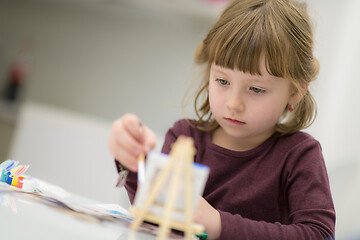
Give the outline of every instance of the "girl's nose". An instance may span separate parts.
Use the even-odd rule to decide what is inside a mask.
[[[234,111],[240,112],[245,110],[245,104],[244,99],[240,96],[242,95],[236,94],[232,94],[228,99],[226,105],[229,110]]]

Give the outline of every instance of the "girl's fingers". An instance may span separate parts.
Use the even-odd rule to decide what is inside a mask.
[[[143,152],[146,154],[155,147],[156,141],[156,137],[154,133],[147,127],[142,125],[140,121],[136,115],[130,114],[126,114],[121,118],[115,121],[113,124],[109,140],[109,149],[112,155],[125,167],[133,171],[137,171],[137,159],[140,153]]]
[[[124,116],[123,119],[122,123],[127,132],[135,139],[136,139],[138,142],[143,143],[144,139],[144,132],[143,127],[140,121],[136,115],[132,114],[128,114]]]
[[[135,139],[131,136],[129,132],[124,125],[123,118],[116,120],[113,124],[112,129],[109,138],[109,148],[110,152],[115,158],[118,161],[125,167],[129,168],[131,170],[136,170],[133,165],[136,165],[136,160],[138,155],[141,151],[142,145]]]
[[[109,144],[109,148],[110,152],[114,157],[117,161],[118,161],[125,167],[132,171],[136,171],[137,169],[137,155],[133,153],[135,152],[128,149],[128,148],[118,144],[117,141],[110,139]],[[114,136],[110,137],[113,138],[114,138]]]
[[[138,161],[137,163],[137,158],[134,158],[134,156],[123,148],[118,148],[117,151],[117,155],[120,157],[116,159],[123,165],[123,166],[131,171],[135,172],[137,171]]]
[[[145,155],[146,154],[155,147],[156,143],[156,137],[153,131],[151,130],[146,126],[141,124],[141,123],[137,116],[132,114],[127,114],[123,119],[123,124],[126,129],[131,137],[140,144],[142,145],[140,151],[145,152]],[[137,155],[140,154],[139,149],[137,149]]]
[[[125,130],[122,132],[123,133],[116,136],[115,137],[117,138],[116,141],[119,148],[123,148],[127,150],[135,159],[142,151],[142,143],[138,141],[129,133]]]
[[[156,136],[154,132],[148,128],[149,127],[144,126],[145,137],[143,145],[144,145],[144,150],[146,155],[150,150],[151,150],[155,148],[156,144]]]

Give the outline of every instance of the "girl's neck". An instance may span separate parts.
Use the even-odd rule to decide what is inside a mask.
[[[240,151],[238,152],[248,151],[253,149],[260,145],[264,142],[275,133],[274,132],[264,133],[265,134],[257,137],[240,138],[237,138],[230,136],[220,127],[216,129],[215,129],[212,134],[212,141],[214,144],[227,149],[234,151]]]

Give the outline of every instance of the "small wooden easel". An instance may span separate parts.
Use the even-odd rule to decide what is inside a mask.
[[[136,230],[140,225],[145,220],[159,225],[159,231],[157,237],[162,240],[168,237],[171,229],[179,230],[184,232],[187,239],[192,239],[194,234],[200,234],[204,231],[204,227],[201,225],[193,223],[193,210],[192,181],[192,167],[194,156],[196,151],[193,145],[193,139],[188,137],[180,136],[177,141],[173,144],[169,160],[165,166],[156,177],[152,186],[147,196],[143,206],[140,208],[131,207],[130,211],[134,214],[135,218],[131,226],[131,230]],[[169,191],[166,197],[163,216],[158,216],[148,211],[154,203],[156,199],[167,180],[170,176]],[[182,209],[185,217],[183,221],[173,219],[175,201],[180,190],[180,184],[183,177],[185,181],[184,188],[184,203],[185,209]]]

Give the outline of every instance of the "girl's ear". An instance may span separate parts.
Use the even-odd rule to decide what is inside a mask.
[[[288,104],[291,105],[295,105],[299,102],[301,101],[301,100],[305,95],[308,90],[309,84],[308,82],[307,84],[303,85],[304,86],[300,89],[296,89],[295,87],[290,96]]]

